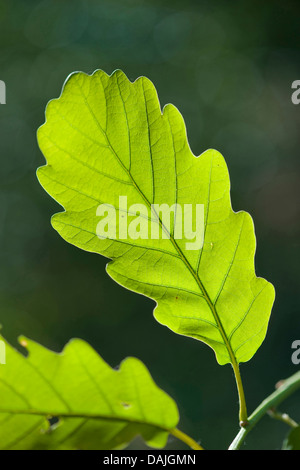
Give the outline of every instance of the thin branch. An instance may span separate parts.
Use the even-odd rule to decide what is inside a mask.
[[[263,401],[251,415],[248,419],[248,425],[244,428],[242,428],[233,441],[230,446],[228,450],[239,450],[244,441],[246,436],[269,410],[277,406],[288,397],[297,390],[300,389],[300,371],[295,374],[287,379],[281,382],[277,390],[274,392]]]
[[[268,411],[268,415],[272,418],[282,422],[286,424],[292,428],[294,428],[298,427],[298,425],[289,415],[285,413],[281,413],[281,412],[275,409],[271,409],[269,410]]]

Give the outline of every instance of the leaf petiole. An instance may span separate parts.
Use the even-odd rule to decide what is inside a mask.
[[[248,423],[248,418],[247,409],[244,390],[240,373],[239,366],[237,362],[233,362],[232,365],[236,381],[239,398],[239,407],[240,405],[239,414],[239,418],[240,426],[242,427],[246,427]]]
[[[183,432],[176,428],[173,429],[168,431],[172,435],[183,442],[191,448],[191,449],[196,450],[204,450],[202,446],[201,446],[192,438]]]

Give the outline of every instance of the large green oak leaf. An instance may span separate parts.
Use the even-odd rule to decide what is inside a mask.
[[[38,130],[38,142],[48,164],[38,169],[38,177],[42,186],[66,210],[53,216],[52,225],[65,240],[85,250],[101,254],[110,259],[106,270],[114,280],[129,289],[147,296],[156,302],[154,317],[175,332],[202,341],[214,349],[219,364],[246,362],[251,358],[264,340],[274,299],[274,287],[265,280],[256,276],[254,262],[256,242],[252,218],[248,213],[232,211],[230,196],[230,182],[226,164],[221,154],[215,150],[209,150],[196,157],[189,148],[184,121],[178,110],[170,104],[161,109],[154,85],[146,77],[140,77],[133,84],[119,69],[110,76],[100,70],[90,75],[76,72],[70,76],[64,85],[61,96],[47,104],[46,121]],[[195,212],[197,205],[204,207],[203,242],[197,249],[190,248],[190,235],[175,237],[176,215],[167,228],[159,211],[153,210],[154,205],[191,206]],[[98,205],[116,213],[116,236],[101,237],[96,232],[100,219]],[[154,219],[163,234],[155,239],[144,236]],[[140,225],[140,236],[130,237],[124,235],[124,222],[129,233],[130,224]],[[135,209],[142,206],[145,210],[129,212],[128,208]]]
[[[149,446],[160,448],[165,446],[169,433],[180,437],[181,432],[176,429],[179,418],[176,404],[167,394],[157,387],[144,364],[136,358],[129,357],[123,361],[117,370],[110,367],[96,352],[91,346],[82,340],[74,339],[67,344],[61,353],[55,353],[33,341],[23,338],[21,343],[29,353],[26,357],[1,338],[1,343],[6,345],[6,365],[0,365],[0,450],[23,450],[37,449],[46,450],[99,450],[124,448],[136,435],[141,435]]]

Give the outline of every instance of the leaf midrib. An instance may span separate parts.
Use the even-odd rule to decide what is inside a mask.
[[[40,416],[45,418],[50,417],[62,418],[69,419],[83,419],[102,420],[120,422],[124,422],[139,425],[148,425],[167,432],[171,432],[174,428],[169,428],[150,421],[135,418],[119,416],[113,416],[105,414],[99,413],[78,413],[70,411],[71,412],[60,412],[56,410],[50,410],[45,411],[34,409],[10,409],[0,408],[0,414],[20,415],[27,416]]]

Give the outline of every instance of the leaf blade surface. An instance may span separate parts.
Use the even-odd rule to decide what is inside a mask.
[[[112,449],[125,447],[135,436],[141,435],[148,445],[159,448],[165,446],[169,434],[178,424],[179,416],[176,404],[167,394],[157,387],[143,363],[134,357],[125,359],[118,370],[112,369],[86,342],[76,339],[70,341],[61,353],[55,353],[32,341],[22,339],[30,354],[26,358],[6,342],[7,364],[0,368],[0,449],[24,450],[29,449]],[[54,417],[59,418],[59,422],[51,426],[48,421]]]
[[[74,74],[66,83],[59,99],[51,101],[46,110],[46,123],[39,129],[38,138],[39,144],[48,164],[38,170],[38,177],[42,185],[66,210],[53,216],[52,224],[65,240],[85,250],[102,254],[111,259],[106,270],[112,278],[125,287],[154,299],[157,303],[154,313],[156,319],[177,333],[201,340],[213,348],[220,364],[245,362],[251,358],[264,339],[274,298],[273,285],[255,275],[254,259],[256,244],[252,218],[245,212],[233,212],[230,199],[230,182],[226,164],[221,154],[214,150],[209,150],[195,158],[188,143],[184,121],[178,110],[172,105],[165,106],[162,112],[154,85],[143,76],[133,83],[119,70],[110,76],[99,70],[91,76],[81,73]],[[174,218],[167,231],[170,238],[151,239],[144,236],[134,240],[125,237],[101,239],[96,234],[98,205],[103,204],[116,209],[116,230],[120,233],[121,219],[131,217],[120,203],[119,195],[126,197],[127,208],[137,204],[146,207],[140,218],[147,233],[151,233],[151,222],[155,217],[161,232],[166,232],[164,221],[153,208],[154,204],[181,205],[204,205],[204,243],[202,249],[187,250],[187,237],[176,239]]]

